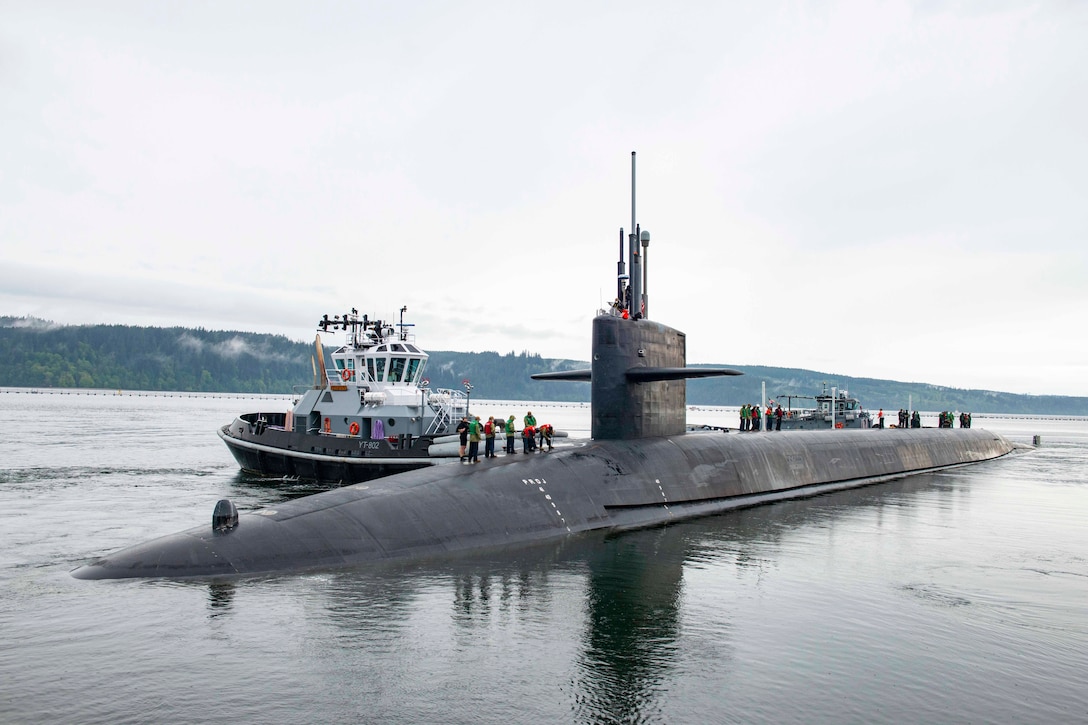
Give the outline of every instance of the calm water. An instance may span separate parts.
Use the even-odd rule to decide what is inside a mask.
[[[310,491],[242,477],[214,430],[239,411],[285,408],[286,399],[0,393],[4,430],[0,443],[0,722],[267,722],[524,723],[555,722],[1088,723],[1088,420],[989,419],[976,416],[975,423],[1025,443],[1042,434],[1044,446],[1027,455],[812,499],[778,504],[652,530],[573,538],[557,544],[454,559],[303,576],[282,575],[217,584],[155,581],[78,582],[67,573],[78,564],[121,547],[208,521],[215,501],[226,495],[247,510]],[[532,405],[539,420],[573,431],[588,428],[588,407]],[[695,421],[735,426],[735,412],[711,409],[692,412]],[[482,414],[524,414],[525,404],[478,404]]]

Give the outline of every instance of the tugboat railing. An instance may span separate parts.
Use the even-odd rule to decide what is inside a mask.
[[[428,392],[426,397],[428,405],[435,413],[424,434],[433,435],[445,432],[449,430],[453,419],[458,412],[463,411],[467,415],[467,396],[462,390],[438,389]]]

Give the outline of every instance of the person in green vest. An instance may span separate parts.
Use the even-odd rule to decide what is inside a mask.
[[[515,415],[510,415],[505,425],[505,433],[506,437],[505,452],[508,455],[516,453],[515,448],[515,441],[514,437],[516,432],[515,419]]]
[[[478,459],[479,445],[481,438],[482,427],[479,416],[475,416],[473,420],[469,423],[469,439],[468,462],[474,464],[479,462]]]

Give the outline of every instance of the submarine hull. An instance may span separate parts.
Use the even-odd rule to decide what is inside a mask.
[[[431,557],[459,552],[529,543],[594,530],[646,527],[776,501],[876,483],[908,474],[995,459],[1013,451],[1004,437],[981,429],[799,431],[788,434],[729,435],[711,432],[623,441],[597,441],[517,460],[496,459],[481,466],[437,466],[320,493],[240,516],[235,529],[215,532],[209,524],[128,548],[79,567],[72,575],[80,579],[213,577],[358,566],[389,559]]]

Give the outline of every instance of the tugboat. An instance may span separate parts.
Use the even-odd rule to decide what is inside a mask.
[[[797,430],[857,428],[862,429],[872,428],[870,413],[863,409],[859,400],[850,396],[846,390],[836,390],[832,388],[830,393],[825,382],[822,394],[814,396],[791,395],[779,396],[779,400],[784,397],[788,405],[783,412],[781,430]],[[815,400],[815,407],[807,408],[793,408],[793,400]]]
[[[412,325],[403,321],[406,307],[401,308],[397,326],[359,314],[357,310],[330,318],[325,314],[318,324],[319,331],[343,330],[348,341],[331,354],[332,365],[327,368],[320,333],[315,338],[314,381],[311,387],[295,387],[296,399],[291,411],[244,413],[218,431],[243,471],[264,477],[348,484],[451,461],[456,455],[455,446],[442,446],[432,455],[430,448],[435,441],[452,435],[457,421],[468,414],[467,390],[431,389],[424,373],[429,355],[415,344],[414,335],[406,332]]]

